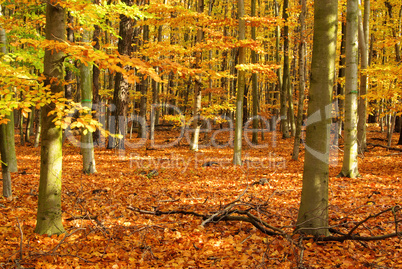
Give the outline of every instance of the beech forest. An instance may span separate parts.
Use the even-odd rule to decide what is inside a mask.
[[[45,0],[0,0],[0,146],[2,175],[0,181],[0,268],[300,268],[402,268],[402,0]]]

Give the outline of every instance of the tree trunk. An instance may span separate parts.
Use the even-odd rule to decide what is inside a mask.
[[[284,55],[283,74],[283,78],[282,80],[283,84],[281,90],[280,107],[281,123],[281,127],[283,138],[290,138],[289,131],[289,120],[287,116],[287,98],[293,98],[290,96],[288,96],[290,84],[290,76],[289,53],[289,28],[287,24],[288,18],[288,14],[289,0],[284,0],[283,7],[283,19],[285,23],[284,30],[284,37],[283,35],[284,41]]]
[[[392,141],[392,136],[394,132],[396,119],[396,113],[392,114],[394,115],[390,115],[390,126],[388,132],[388,138],[387,136],[388,144],[387,142],[388,147],[391,147]]]
[[[147,124],[147,99],[148,83],[148,79],[144,74],[141,78],[140,87],[141,94],[140,105],[140,119],[139,132],[138,134],[139,138],[146,138],[147,136],[147,132],[146,128]],[[143,29],[143,42],[148,42],[149,38],[149,26],[144,24]],[[147,57],[143,60],[147,61]]]
[[[243,105],[245,86],[245,70],[239,69],[238,72],[238,86],[236,100],[236,109],[234,145],[234,154],[233,161],[234,165],[241,165],[242,138],[243,118]],[[245,21],[243,17],[245,16],[244,5],[244,0],[237,0],[238,6],[239,28],[239,35],[238,39],[240,41],[245,39]],[[239,47],[239,65],[245,64],[246,60],[245,47]]]
[[[316,0],[314,3],[314,26],[313,49],[311,69],[310,98],[308,107],[308,111],[305,160],[304,165],[302,194],[297,223],[297,228],[299,232],[307,234],[318,235],[328,235],[328,193],[330,134],[333,83],[335,71],[336,44],[337,38],[337,15],[338,1],[334,0]]]
[[[252,124],[253,128],[252,137],[252,143],[254,144],[258,144],[258,127],[259,123],[258,112],[258,80],[257,73],[252,72],[252,102],[253,106],[252,113]],[[256,0],[251,0],[251,15],[252,17],[256,16]],[[251,52],[251,62],[255,65],[258,61],[257,54],[253,49]],[[256,27],[252,25],[251,32],[251,38],[256,41]]]
[[[110,123],[110,132],[119,136],[118,138],[110,137],[109,138],[108,148],[112,148],[125,149],[125,137],[126,135],[125,120],[127,113],[127,109],[129,98],[129,84],[123,77],[122,73],[117,72],[115,76],[114,94],[113,99],[112,117]],[[118,42],[118,51],[120,55],[129,55],[134,32],[133,27],[135,23],[132,19],[124,15],[120,15],[120,25],[119,36],[121,37]],[[125,0],[124,3],[129,6],[133,5],[133,0]]]
[[[358,82],[358,14],[358,0],[348,0],[347,4],[346,37],[346,64],[345,87],[345,123],[344,134],[345,144],[343,164],[342,170],[339,176],[354,178],[359,176],[358,169],[358,152],[357,129],[358,112],[357,99],[358,90],[357,86]]]
[[[61,128],[55,125],[54,121],[56,114],[48,115],[50,111],[55,110],[55,105],[53,102],[42,107],[42,118],[43,130],[41,144],[41,161],[39,191],[38,203],[37,220],[35,232],[39,234],[46,234],[51,235],[56,234],[60,234],[65,232],[62,222],[61,199],[62,156],[62,135]],[[50,85],[51,93],[58,94],[63,92],[63,63],[65,55],[62,51],[45,50],[44,67],[44,74],[46,78],[45,84]],[[66,40],[66,35],[65,31],[66,27],[65,14],[65,10],[59,5],[58,1],[53,1],[52,4],[47,3],[46,14],[46,39],[62,42]]]
[[[304,94],[306,79],[306,75],[305,71],[306,63],[305,59],[306,57],[306,46],[305,33],[306,29],[305,20],[307,12],[306,4],[306,0],[301,0],[301,6],[302,6],[300,15],[299,19],[300,23],[300,33],[299,56],[299,94],[298,109],[297,118],[296,129],[292,159],[294,160],[298,160],[299,151],[301,135],[302,124],[303,120],[304,102]]]
[[[370,0],[364,0],[364,15],[363,22],[359,24],[359,42],[361,54],[361,64],[360,85],[360,89],[358,107],[358,131],[357,138],[360,152],[365,152],[367,148],[366,141],[366,129],[367,107],[367,100],[366,96],[368,88],[368,77],[366,73],[366,70],[368,66],[369,54],[369,48],[368,44],[369,40],[369,26],[370,4]]]
[[[3,192],[3,196],[6,197],[11,197],[12,195],[11,177],[8,165],[9,165],[8,155],[7,148],[6,124],[0,124],[0,142],[1,164],[2,170]]]
[[[36,130],[35,137],[34,146],[35,148],[39,146],[40,139],[41,135],[41,131],[42,123],[41,125],[42,120],[41,119],[42,110],[41,108],[38,112],[38,117],[36,126]]]
[[[92,108],[92,97],[93,99],[92,86],[93,79],[92,72],[93,68],[92,64],[88,63],[81,63],[80,71],[81,77],[80,81],[81,83],[81,103],[83,108],[87,108],[88,110],[84,115],[89,113],[90,115]],[[92,133],[87,129],[83,129],[81,137],[81,153],[83,157],[83,172],[86,174],[92,174],[96,172],[95,159],[94,152],[93,137]],[[82,43],[90,43],[90,38],[91,32],[84,30],[82,38]]]
[[[342,97],[341,98],[337,98],[338,107],[338,111],[337,118],[338,116],[337,125],[337,133],[338,137],[342,135],[342,132],[344,120],[344,99],[345,91],[344,86],[340,80],[337,85],[337,94]],[[344,79],[345,75],[345,69],[346,61],[345,57],[346,37],[346,23],[342,21],[342,36],[340,52],[339,65],[340,66],[339,70],[338,79]]]
[[[93,76],[92,82],[93,88],[93,102],[94,104],[93,109],[94,111],[93,118],[99,122],[101,121],[101,116],[102,108],[101,101],[99,93],[100,87],[100,69],[96,66],[98,65],[93,65],[93,72],[92,76]],[[100,32],[101,30],[99,26],[95,25],[94,28],[93,38],[93,42],[95,42],[94,46],[93,46],[95,50],[99,50],[100,48],[100,44],[99,40]],[[102,144],[101,132],[100,131],[98,127],[93,134],[93,139],[94,145],[99,146],[103,145]]]

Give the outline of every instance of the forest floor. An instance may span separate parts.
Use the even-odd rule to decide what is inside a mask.
[[[82,170],[82,157],[78,148],[70,141],[65,142],[63,149],[62,201],[63,223],[67,233],[57,236],[41,236],[34,233],[36,218],[40,164],[40,148],[17,145],[19,172],[12,174],[13,199],[0,199],[0,268],[237,268],[402,268],[402,240],[397,238],[374,241],[317,242],[313,240],[299,242],[299,235],[293,234],[301,196],[304,147],[297,162],[291,159],[294,138],[285,140],[270,133],[265,138],[268,148],[253,148],[244,143],[242,159],[246,161],[242,167],[233,167],[232,162],[233,149],[229,147],[205,147],[196,152],[190,151],[187,141],[175,146],[150,150],[145,147],[135,148],[138,139],[130,139],[131,145],[123,153],[101,148],[95,149],[97,174],[83,175]],[[400,151],[389,151],[383,148],[369,146],[369,151],[359,158],[360,179],[337,178],[342,166],[343,145],[333,147],[330,165],[329,219],[330,225],[345,233],[358,222],[370,215],[402,203],[402,156]],[[237,221],[222,221],[201,226],[202,218],[191,215],[176,214],[158,215],[146,214],[131,210],[160,211],[178,210],[191,211],[202,214],[212,214],[241,195],[247,187],[246,193],[239,200],[245,205],[254,207],[253,214],[275,227],[283,229],[290,237],[265,235],[250,224]],[[363,236],[381,235],[395,232],[394,217],[391,211],[362,225],[355,233]],[[368,142],[385,145],[386,134],[379,132],[378,128],[369,127]],[[173,131],[165,131],[157,133],[157,145],[165,144],[175,140],[178,133]],[[392,147],[402,147],[395,145],[399,134],[394,134]],[[216,162],[210,166],[202,166],[208,162]],[[264,184],[255,184],[265,177]],[[221,135],[221,142],[225,143],[225,136]],[[396,215],[401,220],[401,210]]]

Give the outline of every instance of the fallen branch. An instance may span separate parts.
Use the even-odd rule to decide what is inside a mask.
[[[376,147],[387,148],[385,149],[391,150],[402,151],[402,148],[398,148],[386,146],[385,145],[370,143],[368,143],[366,144],[374,147],[372,148]]]
[[[357,222],[346,234],[333,228],[335,226],[324,228],[329,230],[334,235],[322,237],[317,237],[305,235],[302,235],[302,241],[313,239],[319,241],[329,242],[330,241],[343,242],[347,240],[360,241],[373,241],[386,239],[394,237],[402,237],[402,232],[398,230],[398,226],[402,221],[402,219],[398,219],[396,212],[401,211],[402,207],[397,205],[375,214],[371,214],[362,220]],[[203,219],[202,226],[204,226],[208,223],[212,222],[227,221],[235,221],[248,222],[265,234],[272,236],[281,236],[290,239],[292,235],[279,228],[273,226],[264,221],[250,212],[253,210],[258,212],[258,205],[248,205],[248,208],[244,210],[235,209],[236,206],[242,206],[247,205],[240,201],[248,189],[248,186],[234,201],[228,204],[218,211],[212,214],[202,214],[192,211],[179,210],[161,211],[154,207],[154,211],[144,210],[129,206],[128,205],[127,209],[144,214],[149,214],[157,216],[164,215],[180,214],[187,215],[192,215]],[[377,218],[390,211],[393,215],[395,227],[395,232],[383,235],[371,236],[361,236],[357,234],[354,234],[358,228],[366,223],[371,219]],[[323,229],[323,227],[319,227],[316,229]]]

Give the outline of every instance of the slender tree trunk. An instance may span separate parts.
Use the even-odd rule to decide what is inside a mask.
[[[344,121],[344,99],[345,91],[343,83],[339,81],[337,85],[337,94],[342,97],[341,98],[337,98],[338,107],[337,132],[338,136],[341,136],[342,134],[343,125]],[[345,75],[345,69],[346,61],[345,56],[346,50],[345,52],[346,44],[346,23],[342,21],[342,36],[340,52],[339,66],[340,66],[339,70],[338,79],[341,80],[344,79]]]
[[[308,111],[305,160],[304,165],[302,194],[297,223],[297,228],[300,233],[316,235],[328,235],[328,196],[329,162],[330,135],[333,83],[335,71],[336,43],[337,39],[338,9],[338,0],[315,0],[314,5],[314,26],[313,49],[311,69],[311,78]]]
[[[367,148],[366,141],[366,129],[367,107],[367,100],[366,96],[368,88],[368,77],[366,71],[368,66],[369,56],[369,48],[368,44],[369,40],[369,26],[370,4],[370,0],[364,0],[364,15],[363,22],[359,22],[359,42],[361,54],[360,58],[361,58],[360,90],[358,104],[358,131],[357,138],[360,152],[365,152]]]
[[[294,160],[298,160],[299,151],[301,135],[303,118],[304,104],[304,93],[306,81],[306,77],[305,70],[306,64],[305,60],[306,56],[306,46],[305,33],[306,29],[305,20],[307,12],[306,0],[301,0],[301,6],[302,6],[300,15],[299,19],[300,23],[300,33],[299,56],[299,95],[298,108],[296,128],[295,138],[293,151],[292,158]]]
[[[149,81],[147,77],[142,75],[140,85],[141,96],[140,103],[140,113],[139,115],[142,122],[143,123],[139,125],[139,132],[138,136],[141,138],[146,138],[147,134],[146,130],[147,122],[147,101],[148,81]],[[149,40],[149,26],[144,24],[143,29],[143,42],[148,42]],[[147,61],[147,57],[143,60]]]
[[[392,114],[394,115],[390,115],[390,124],[388,132],[388,138],[387,136],[388,144],[387,142],[388,147],[391,147],[392,141],[392,136],[394,132],[396,119],[396,113]]]
[[[69,59],[68,60],[68,64],[66,65],[65,72],[65,82],[66,82],[64,87],[65,94],[65,98],[68,100],[67,103],[71,102],[73,98],[73,87],[74,77],[73,70],[74,62],[71,58]],[[73,29],[74,19],[70,12],[67,12],[67,41],[72,43],[75,42],[74,30]],[[64,131],[62,141],[64,143],[67,137],[71,136],[72,135],[71,130],[69,125]],[[73,115],[68,115],[71,116]]]
[[[113,148],[124,149],[125,147],[124,143],[126,134],[126,128],[125,119],[127,115],[127,109],[129,98],[129,84],[123,77],[122,73],[116,73],[115,77],[114,94],[113,101],[112,116],[110,124],[111,129],[111,133],[121,136],[118,138],[109,137],[109,141],[108,148]],[[120,15],[120,25],[119,36],[121,37],[118,42],[118,51],[120,55],[129,55],[133,37],[134,33],[133,29],[135,22],[130,18],[124,15]],[[129,6],[133,5],[133,0],[125,0],[124,3]]]
[[[96,66],[98,65],[93,65],[93,77],[92,81],[93,89],[93,102],[94,104],[93,109],[94,111],[93,118],[99,122],[101,121],[102,106],[99,92],[100,88],[100,69]],[[101,30],[99,26],[95,25],[94,28],[93,38],[93,42],[95,42],[94,46],[93,46],[95,50],[99,50],[100,48],[100,44],[99,39]],[[94,145],[99,146],[101,146],[102,142],[101,133],[98,127],[93,134],[93,139]]]
[[[42,110],[41,108],[38,112],[38,118],[36,128],[35,138],[34,145],[35,148],[39,146],[40,139],[41,135],[41,128],[42,126],[41,121],[42,123],[41,118]]]
[[[283,20],[285,21],[284,32],[283,38],[284,38],[283,45],[284,43],[284,53],[283,76],[283,80],[282,78],[283,83],[281,91],[281,96],[280,100],[281,104],[280,107],[281,123],[281,127],[283,138],[290,138],[289,131],[289,120],[287,116],[287,98],[293,98],[289,96],[290,80],[290,76],[289,53],[289,26],[286,24],[289,16],[288,13],[289,4],[289,0],[284,0],[283,5]]]
[[[6,152],[7,156],[3,158],[7,159],[7,168],[8,172],[18,172],[16,153],[15,148],[15,136],[14,127],[15,129],[14,120],[14,111],[12,110],[9,115],[6,115],[6,119],[9,121],[5,125],[3,135],[4,137],[0,139],[5,139]],[[0,27],[0,52],[4,55],[8,53],[7,48],[7,38],[6,33],[4,29]],[[10,187],[11,189],[11,184]],[[10,194],[11,196],[11,191]]]
[[[252,72],[252,100],[253,104],[252,115],[252,124],[253,128],[252,137],[252,143],[254,144],[258,144],[258,127],[259,123],[258,114],[258,80],[257,73]],[[251,15],[252,17],[256,16],[256,0],[251,0]],[[251,62],[255,65],[258,61],[257,54],[253,49],[251,52]],[[252,25],[251,30],[251,38],[256,41],[256,27]]]
[[[235,130],[234,143],[234,154],[233,161],[234,165],[241,165],[242,138],[243,118],[243,105],[245,86],[245,70],[239,69],[238,72],[238,86],[236,100]],[[240,41],[245,39],[245,22],[244,18],[245,14],[244,5],[244,0],[237,0],[238,6],[239,28],[239,35],[238,39]],[[246,63],[245,47],[239,47],[239,66]]]
[[[201,78],[201,73],[195,77],[194,94],[193,119],[193,137],[191,145],[191,150],[198,151],[199,145],[199,139],[201,124],[200,114],[202,97],[201,92],[202,83]],[[201,64],[202,58],[202,51],[196,52],[195,68],[199,69]],[[196,43],[201,43],[203,39],[203,30],[200,26],[197,31]],[[204,0],[198,0],[197,12],[202,14],[204,10]]]
[[[5,132],[7,144],[6,143],[7,148],[7,152],[8,158],[7,156],[8,166],[8,170],[11,172],[17,172],[18,170],[17,164],[17,160],[15,148],[14,124],[14,113],[13,110],[10,114],[5,117],[10,120],[8,122],[5,126]]]
[[[60,127],[56,126],[54,120],[56,115],[49,115],[50,111],[54,110],[55,105],[53,102],[42,107],[42,119],[43,129],[41,145],[41,162],[37,219],[35,232],[39,234],[46,234],[50,235],[64,233],[65,231],[62,222],[61,199],[62,158],[62,133]],[[51,93],[56,94],[63,93],[63,63],[65,54],[60,51],[45,50],[44,67],[45,83],[50,85]],[[66,32],[65,34],[66,25],[65,10],[59,5],[58,1],[53,1],[52,4],[47,3],[46,12],[46,39],[62,42],[66,40]]]
[[[92,98],[93,100],[92,85],[93,79],[92,72],[93,68],[92,64],[86,63],[81,63],[80,71],[81,77],[80,81],[81,83],[81,101],[82,107],[87,108],[89,112],[83,112],[86,114],[91,113],[92,109]],[[95,159],[94,152],[93,137],[92,133],[87,129],[83,129],[81,139],[81,151],[83,158],[83,172],[86,174],[92,174],[96,172]],[[84,30],[82,38],[82,43],[89,43],[90,41],[91,32]]]
[[[278,25],[275,30],[276,46],[275,53],[275,57],[276,63],[279,67],[281,63],[280,55],[280,52],[281,48],[280,43],[281,33],[280,26]],[[283,82],[282,79],[282,73],[281,68],[277,68],[277,76],[278,80],[276,85],[276,89],[274,94],[273,103],[272,105],[276,105],[277,101],[275,101],[279,99],[279,93],[282,89]],[[273,116],[271,119],[271,129],[272,131],[276,130],[276,128],[277,118],[280,113],[280,111],[279,110],[275,108],[273,112]],[[277,1],[278,0],[274,0],[275,4],[275,16],[279,17],[279,5]]]
[[[0,146],[1,160],[2,174],[3,192],[3,196],[6,197],[11,197],[12,195],[11,177],[8,165],[9,165],[8,155],[7,148],[6,124],[0,124]]]
[[[359,176],[358,169],[358,154],[357,127],[358,113],[357,98],[358,90],[357,86],[358,82],[358,14],[359,11],[358,6],[358,0],[348,0],[347,4],[346,37],[346,65],[345,88],[345,127],[344,131],[345,141],[344,157],[342,170],[339,176],[354,178]]]

